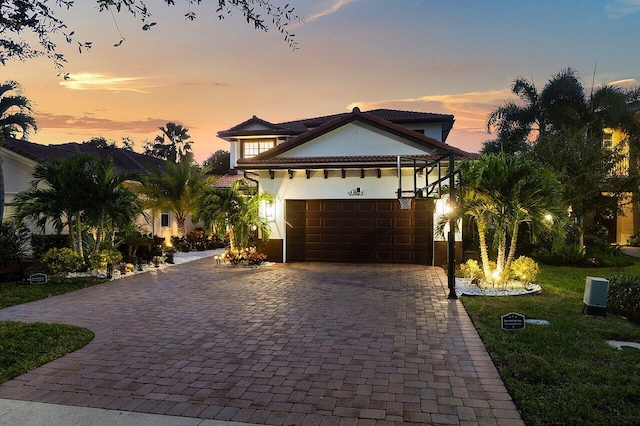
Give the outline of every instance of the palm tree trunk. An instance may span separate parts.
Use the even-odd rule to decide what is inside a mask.
[[[186,236],[186,229],[185,224],[186,218],[185,216],[181,214],[177,214],[176,217],[177,224],[178,228],[178,233],[180,237],[182,237]]]
[[[519,224],[517,222],[514,226],[513,232],[512,233],[510,246],[509,253],[505,266],[505,272],[506,272],[510,271],[511,265],[514,259],[516,250],[518,232],[519,228]]]
[[[487,245],[486,238],[485,226],[478,223],[478,231],[479,243],[481,255],[481,260],[486,281],[490,281],[491,277],[491,271],[489,265],[489,260],[488,249]]]
[[[236,245],[235,230],[231,226],[229,230],[230,249],[232,251],[234,251],[236,249]]]
[[[80,213],[77,213],[75,217],[76,234],[77,242],[77,251],[84,259],[83,246],[82,236],[81,225],[81,220]]]
[[[579,244],[582,248],[584,245],[584,216],[581,214],[577,215],[578,221]]]

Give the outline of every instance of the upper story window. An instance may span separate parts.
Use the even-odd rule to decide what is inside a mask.
[[[274,147],[275,145],[275,140],[247,140],[242,142],[242,158],[249,158],[253,157]]]
[[[611,132],[607,132],[605,131],[603,135],[603,147],[608,149],[612,149],[613,147],[613,133]]]

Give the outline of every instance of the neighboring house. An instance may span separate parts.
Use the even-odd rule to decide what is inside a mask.
[[[154,170],[163,170],[165,162],[157,158],[118,148],[98,148],[89,144],[67,143],[59,145],[44,145],[26,141],[6,138],[3,145],[0,149],[0,159],[3,163],[5,182],[5,219],[12,215],[13,197],[19,192],[28,188],[33,180],[32,176],[35,166],[39,163],[51,158],[67,158],[80,153],[89,154],[99,158],[112,158],[117,170],[121,172],[134,172],[143,176]],[[148,212],[148,219],[141,218],[140,223],[143,232],[156,234],[167,239],[172,235],[177,235],[177,223],[173,213],[167,212],[158,212],[155,216]],[[46,233],[53,233],[53,229],[47,229]],[[191,224],[187,220],[187,225]]]
[[[622,201],[619,206],[612,205],[610,210],[596,215],[595,221],[606,227],[608,231],[608,241],[611,243],[626,245],[629,238],[635,234],[636,230],[640,230],[640,203],[633,201],[633,194],[629,193],[627,199]],[[622,131],[618,129],[605,129],[603,139],[603,147],[608,148],[614,148],[627,139],[627,135]],[[624,148],[625,158],[619,163],[612,173],[617,176],[626,176],[629,172],[629,162],[630,156],[628,144]]]
[[[367,112],[354,108],[352,112],[275,124],[255,117],[217,134],[230,143],[232,173],[251,172],[258,176],[259,190],[269,192],[274,198],[274,202],[263,206],[263,214],[270,221],[272,232],[270,242],[261,248],[274,261],[311,261],[378,262],[440,264],[446,263],[446,242],[434,242],[434,208],[429,199],[414,200],[410,210],[402,210],[397,199],[398,181],[397,155],[432,159],[453,150],[457,160],[476,156],[444,143],[455,122],[452,115],[380,109]],[[413,180],[413,170],[406,177],[407,184]],[[410,189],[403,184],[403,190]]]

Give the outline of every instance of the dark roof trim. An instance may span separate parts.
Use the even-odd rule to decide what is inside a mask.
[[[237,169],[244,170],[277,169],[286,169],[290,168],[303,169],[329,169],[352,168],[375,168],[380,167],[393,168],[397,167],[397,156],[353,156],[315,157],[299,157],[275,158],[270,161],[254,162],[247,161],[237,166]],[[441,157],[441,155],[415,155],[411,158],[418,158],[428,160],[434,160]],[[476,158],[477,154],[472,154],[468,156],[456,155],[456,161]]]
[[[282,135],[290,135],[292,131],[279,125],[273,124],[254,115],[253,117],[227,130],[218,132],[218,137],[225,138],[230,138],[235,136],[254,135],[262,135],[260,134],[269,135],[275,134]],[[259,130],[246,130],[245,128],[254,124],[258,124],[266,127],[269,129]]]

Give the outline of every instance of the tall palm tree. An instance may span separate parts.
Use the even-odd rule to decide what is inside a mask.
[[[181,237],[186,235],[185,223],[187,215],[196,211],[197,199],[202,188],[210,181],[200,169],[193,162],[193,156],[189,153],[180,159],[178,163],[167,162],[165,172],[154,172],[145,179],[142,186],[138,190],[145,198],[145,206],[156,210],[168,210],[174,212],[178,225],[178,232]]]
[[[640,89],[626,90],[607,85],[596,88],[587,96],[575,69],[567,68],[554,75],[539,93],[533,83],[523,78],[517,78],[512,85],[512,92],[521,99],[522,103],[508,102],[491,113],[487,119],[487,131],[496,130],[499,139],[512,140],[543,139],[552,133],[582,130],[588,134],[601,135],[604,127],[621,128],[630,136],[639,134],[640,129],[634,115],[637,111],[636,107],[640,98]]]
[[[3,139],[11,137],[20,137],[23,139],[27,139],[31,132],[37,130],[36,123],[30,101],[22,93],[22,86],[15,81],[9,80],[0,84],[0,148],[3,144]],[[3,220],[5,198],[3,166],[0,158],[0,224]]]
[[[557,180],[552,172],[533,160],[502,154],[488,154],[475,161],[465,163],[461,171],[465,189],[462,204],[464,214],[476,221],[480,242],[481,258],[485,277],[489,282],[493,279],[494,272],[503,277],[508,274],[516,252],[519,229],[522,224],[528,224],[534,237],[550,231],[552,226],[560,231],[566,210],[561,202],[561,193]],[[493,229],[493,240],[496,247],[496,270],[492,271],[489,266],[489,251],[487,245],[487,235]]]
[[[165,127],[159,127],[159,130],[163,133],[155,138],[153,143],[147,143],[145,147],[145,153],[174,163],[178,162],[188,154],[191,150],[192,141],[188,141],[191,137],[188,133],[188,129],[179,124],[168,122]]]
[[[254,189],[247,186],[245,181],[239,179],[229,188],[206,188],[201,194],[198,201],[197,214],[207,228],[213,226],[219,235],[229,234],[231,250],[242,249],[247,247],[252,234],[256,231],[261,235],[263,241],[268,241],[270,234],[270,226],[266,219],[260,215],[260,205],[264,202],[274,200],[270,194],[263,192],[258,192]]]

